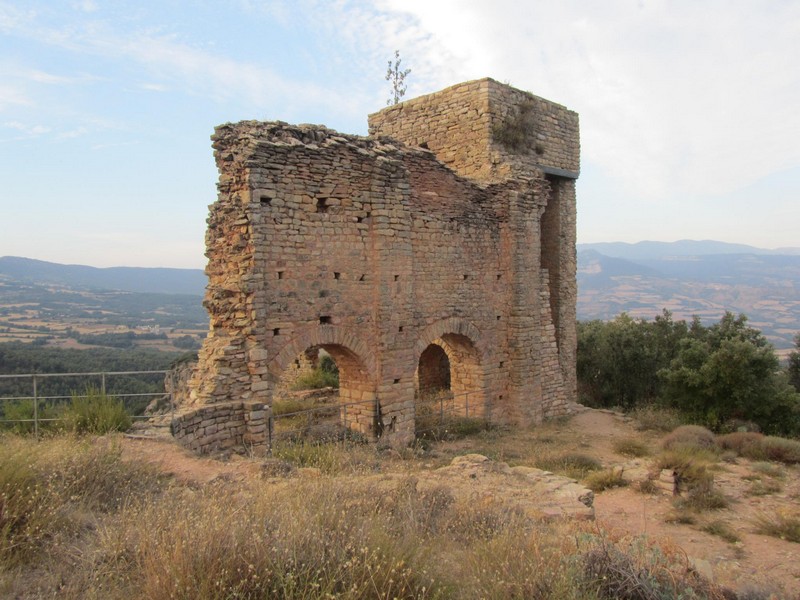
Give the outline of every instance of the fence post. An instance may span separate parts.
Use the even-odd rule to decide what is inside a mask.
[[[39,436],[38,417],[38,403],[37,382],[37,378],[35,374],[33,376],[33,407],[34,429],[35,437],[38,441]]]
[[[104,372],[102,373],[101,374],[101,391],[102,395],[106,395],[106,373]]]

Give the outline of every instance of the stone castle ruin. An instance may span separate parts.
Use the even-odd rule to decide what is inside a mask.
[[[266,422],[276,384],[297,358],[323,348],[339,366],[343,424],[373,440],[405,445],[414,437],[416,396],[424,389],[450,388],[456,403],[493,423],[526,424],[567,413],[576,399],[576,180],[580,171],[578,115],[562,106],[489,79],[479,79],[389,107],[369,116],[369,137],[345,135],[320,126],[250,121],[219,126],[212,138],[219,174],[218,199],[210,208],[206,243],[208,285],[204,303],[210,315],[210,329],[190,383],[190,398],[172,425],[176,438],[199,452],[244,444],[258,446],[266,443]]]

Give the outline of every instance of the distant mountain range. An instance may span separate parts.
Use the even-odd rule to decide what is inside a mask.
[[[0,276],[4,275],[17,281],[31,283],[51,283],[81,289],[110,290],[143,293],[154,293],[203,295],[207,281],[203,270],[197,269],[121,267],[101,268],[79,265],[66,265],[19,257],[8,257],[0,257]]]
[[[752,325],[760,328],[778,348],[791,348],[793,336],[800,331],[800,247],[769,250],[743,245],[712,241],[681,240],[673,243],[645,241],[633,244],[619,242],[578,244],[578,319],[610,319],[624,311],[635,317],[652,318],[665,308],[671,311],[676,319],[691,319],[695,314],[708,323],[718,320],[726,310],[747,314]],[[207,280],[201,269],[138,268],[132,267],[99,268],[77,265],[65,265],[18,257],[1,257],[0,262],[0,280],[63,286],[70,288],[163,294],[186,294],[198,297],[198,308]],[[7,302],[0,286],[0,306]]]
[[[652,318],[665,308],[671,311],[676,319],[691,319],[696,314],[707,324],[719,319],[726,310],[747,315],[752,325],[761,329],[777,348],[790,348],[793,343],[793,336],[800,331],[800,248],[769,250],[724,242],[684,240],[672,243],[655,242],[578,244],[578,319],[610,319],[624,311],[635,317]]]
[[[638,261],[652,259],[662,259],[670,257],[683,257],[713,255],[746,254],[759,255],[800,255],[800,247],[780,248],[772,250],[759,248],[747,245],[707,240],[680,240],[675,242],[642,241],[637,243],[609,242],[582,244],[577,245],[578,252],[593,250],[609,257],[620,258]]]

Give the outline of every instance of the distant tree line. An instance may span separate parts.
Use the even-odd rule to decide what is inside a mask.
[[[620,407],[627,410],[654,403],[677,409],[690,421],[718,430],[728,430],[755,425],[767,434],[800,435],[800,335],[796,336],[796,348],[790,357],[788,367],[782,368],[773,348],[759,330],[748,325],[746,316],[726,313],[719,322],[706,327],[696,318],[691,322],[675,321],[667,310],[652,321],[632,318],[624,313],[608,323],[600,320],[579,323],[577,365],[579,396],[584,404],[597,407]]]
[[[154,350],[103,348],[77,349],[49,348],[18,342],[0,343],[0,374],[65,373],[74,373],[167,370],[185,354],[179,352],[165,352]],[[164,391],[164,375],[160,374],[111,376],[106,378],[106,391],[111,395],[158,393]],[[73,393],[83,393],[87,387],[100,387],[102,379],[98,376],[86,377],[69,377],[43,378],[37,382],[37,396],[69,396]],[[32,393],[32,378],[9,379],[0,379],[0,415],[9,403],[2,398],[28,396]],[[137,413],[142,407],[135,405],[132,412]]]
[[[82,344],[104,346],[114,348],[131,348],[135,347],[138,341],[153,340],[168,340],[166,333],[151,333],[119,332],[92,334],[85,334],[69,329],[67,335]]]

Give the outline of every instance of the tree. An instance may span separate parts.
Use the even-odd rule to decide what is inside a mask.
[[[595,406],[619,406],[629,409],[639,404],[650,402],[660,395],[661,380],[656,376],[660,370],[668,366],[677,353],[679,341],[688,335],[688,327],[684,321],[673,322],[671,313],[666,310],[652,322],[641,319],[634,319],[623,313],[610,322],[592,321],[578,324],[577,370],[579,390],[583,402]]]
[[[387,105],[391,105],[399,103],[401,98],[405,95],[406,91],[405,79],[411,71],[411,69],[402,70],[400,65],[402,61],[400,57],[399,50],[395,50],[395,61],[389,60],[385,79],[390,82],[391,88],[391,95],[387,101]]]
[[[795,350],[791,352],[789,356],[788,375],[789,381],[799,393],[800,391],[800,333],[796,334],[794,339],[795,343]]]
[[[677,355],[660,374],[664,383],[663,398],[694,420],[716,430],[732,420],[754,421],[765,431],[776,433],[792,433],[800,429],[800,396],[789,386],[785,377],[779,372],[779,362],[773,348],[760,331],[747,325],[747,317],[743,315],[735,316],[728,311],[718,323],[706,328],[696,325],[691,328],[688,336],[681,341]]]

